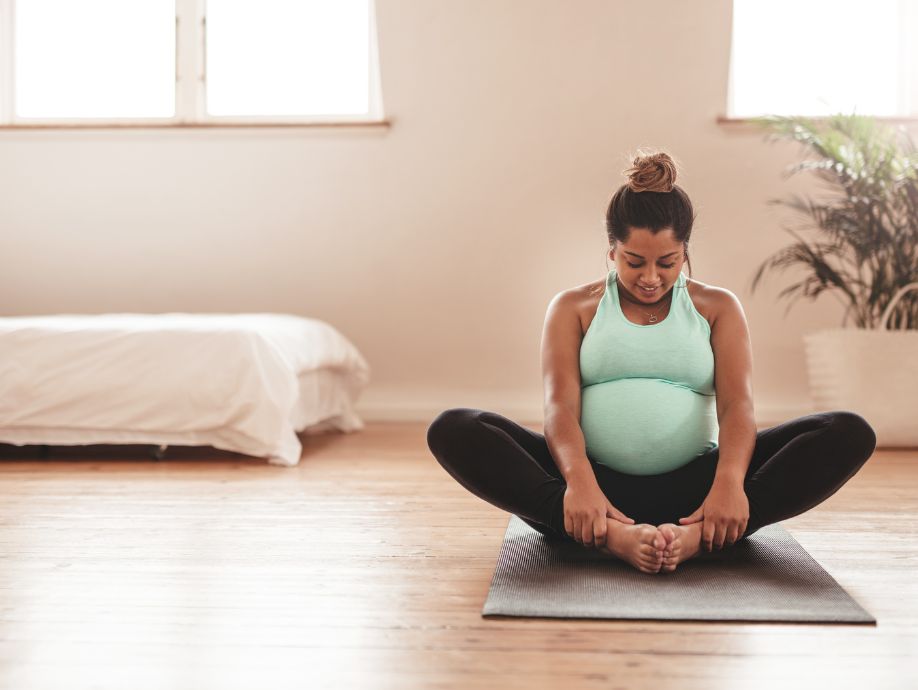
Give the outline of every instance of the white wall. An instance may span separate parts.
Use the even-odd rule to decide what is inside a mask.
[[[714,122],[725,111],[731,5],[730,0],[646,3],[599,0],[377,0],[384,98],[393,126],[387,130],[0,131],[0,311],[8,315],[124,311],[272,311],[327,319],[355,343],[371,363],[374,377],[359,406],[366,418],[429,418],[448,405],[484,407],[528,421],[541,421],[540,333],[546,305],[556,292],[606,274],[603,213],[629,162],[626,155],[639,146],[663,147],[683,164],[681,183],[697,206],[693,261],[696,279],[735,291],[745,306],[753,338],[758,422],[769,424],[808,410],[801,334],[841,323],[842,305],[829,296],[794,306],[786,319],[774,297],[792,278],[773,278],[753,297],[748,288],[755,266],[788,241],[766,200],[800,187],[781,179],[781,170],[799,156],[796,146],[767,144],[755,130]]]

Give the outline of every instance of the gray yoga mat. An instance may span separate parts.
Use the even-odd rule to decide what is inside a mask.
[[[854,601],[780,524],[768,525],[733,547],[703,554],[679,565],[673,573],[645,574],[623,562],[574,543],[542,535],[513,514],[508,525],[482,615],[571,618],[808,622],[833,623],[876,623],[876,619]]]

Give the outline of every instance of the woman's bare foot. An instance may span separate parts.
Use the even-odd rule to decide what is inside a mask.
[[[607,534],[606,545],[596,547],[602,552],[616,557],[627,562],[639,570],[646,573],[658,573],[662,564],[663,550],[666,545],[665,539],[655,526],[643,523],[634,525],[625,524],[615,519],[607,518]]]
[[[670,529],[663,531],[658,526],[658,530],[664,538],[666,544],[663,551],[663,558],[660,572],[673,572],[678,562],[678,556],[681,551],[681,541],[676,540],[674,532]]]
[[[661,524],[657,529],[664,539],[666,544],[664,548],[661,572],[671,572],[675,570],[677,565],[697,555],[700,551],[703,522],[698,522],[682,526],[671,523]]]

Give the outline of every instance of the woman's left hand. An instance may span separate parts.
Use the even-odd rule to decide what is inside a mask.
[[[720,480],[716,478],[705,500],[690,516],[679,519],[680,526],[703,521],[701,544],[709,552],[714,548],[721,549],[723,545],[732,546],[745,532],[749,517],[749,504],[742,484]]]

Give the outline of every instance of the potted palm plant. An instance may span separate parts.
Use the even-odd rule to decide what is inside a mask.
[[[770,116],[753,120],[766,131],[766,139],[798,141],[807,150],[804,159],[788,168],[787,177],[806,170],[827,184],[830,194],[820,201],[793,195],[786,199],[772,199],[767,203],[785,206],[803,222],[796,227],[783,227],[796,240],[760,264],[752,280],[753,292],[767,270],[783,270],[792,266],[804,268],[803,278],[778,294],[792,302],[803,297],[814,300],[825,291],[840,299],[846,307],[841,327],[805,334],[804,341],[810,389],[814,410],[848,409],[864,416],[877,432],[878,446],[918,446],[918,425],[915,417],[918,406],[918,153],[905,128],[886,125],[869,116],[841,114],[822,119]]]

